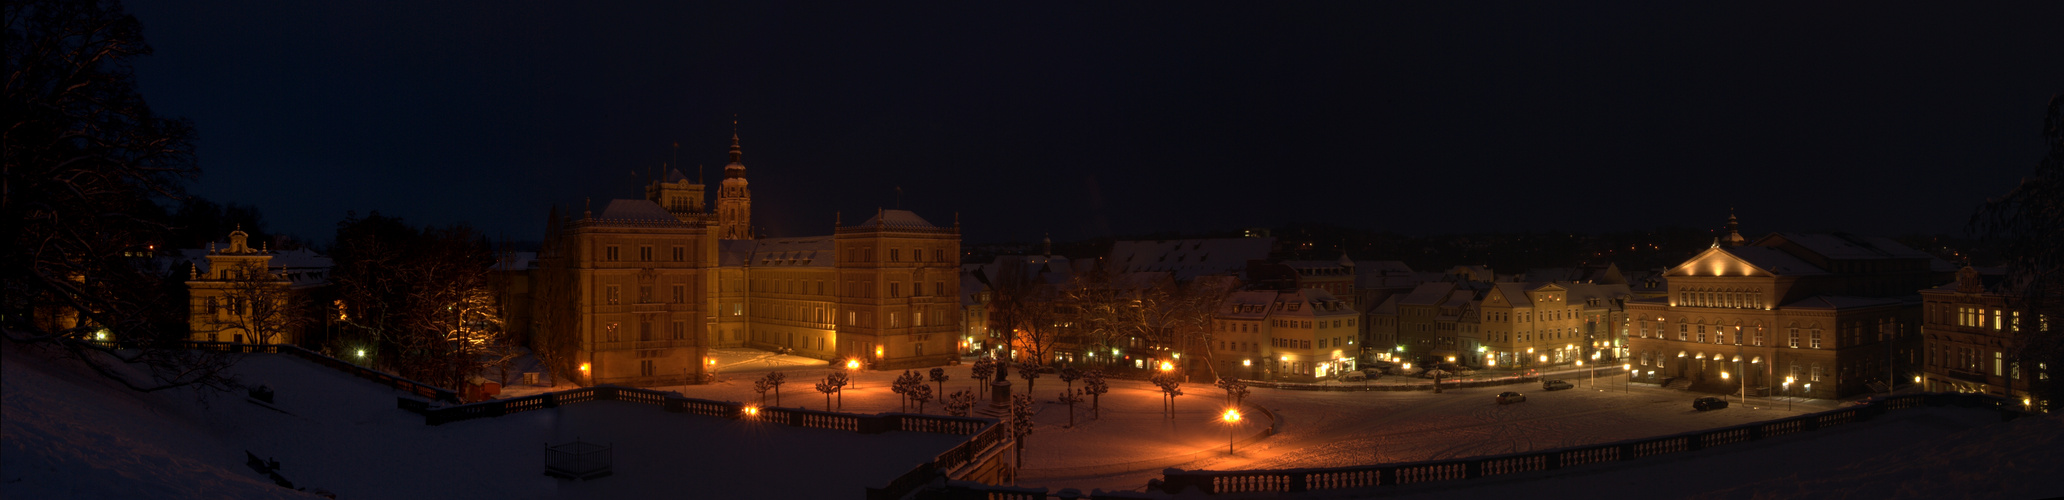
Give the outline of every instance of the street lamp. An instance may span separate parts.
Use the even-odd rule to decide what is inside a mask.
[[[1792,398],[1788,388],[1795,382],[1795,377],[1791,376],[1787,376],[1783,385],[1785,393],[1787,397],[1787,408],[1789,412],[1792,408]]]
[[[862,367],[860,360],[857,358],[849,358],[844,365],[848,373],[849,383],[852,385],[854,389],[858,389],[857,382],[857,378],[853,376],[853,372],[857,372]]]
[[[1228,408],[1223,414],[1221,418],[1228,426],[1229,431],[1228,446],[1229,455],[1234,453],[1235,435],[1238,423],[1243,417],[1237,409]]]
[[[1580,369],[1582,369],[1584,362],[1582,359],[1577,359],[1574,364]],[[1595,369],[1592,372],[1591,384],[1590,385],[1595,388]]]
[[[1623,369],[1626,373],[1626,378],[1623,382],[1623,393],[1630,393],[1631,391],[1630,387],[1633,374],[1631,370],[1631,363],[1623,363]]]

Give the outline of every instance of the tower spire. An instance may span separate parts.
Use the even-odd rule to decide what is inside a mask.
[[[1725,225],[1726,233],[1719,241],[1718,245],[1731,246],[1740,246],[1746,243],[1745,239],[1739,232],[1739,222],[1734,212],[1734,208],[1730,206],[1728,219]]]

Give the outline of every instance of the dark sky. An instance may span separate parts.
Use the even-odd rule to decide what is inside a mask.
[[[1017,4],[908,8],[847,2],[796,8],[780,2],[658,2],[635,6],[522,2],[179,2],[130,4],[157,53],[136,64],[144,94],[160,112],[194,119],[205,173],[193,193],[262,207],[274,231],[327,240],[347,210],[377,210],[418,223],[468,222],[492,235],[535,240],[551,204],[641,196],[639,175],[672,159],[720,179],[734,114],[739,117],[757,222],[769,236],[825,234],[840,210],[849,225],[897,202],[944,226],[958,213],[969,242],[1211,230],[1308,222],[1407,232],[1607,230],[1716,225],[1734,205],[1749,231],[1834,230],[1882,234],[1958,231],[1973,208],[2036,167],[2044,104],[2064,86],[2064,2],[1963,5],[1795,5],[1758,9],[1678,3],[1489,6],[1460,2],[1272,2],[1258,6]]]

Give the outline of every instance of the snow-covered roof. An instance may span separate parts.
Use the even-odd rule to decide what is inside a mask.
[[[1803,275],[1826,274],[1825,271],[1776,248],[1760,246],[1739,246],[1735,247],[1722,247],[1721,250],[1752,265],[1776,275]]]
[[[1236,274],[1245,270],[1248,260],[1265,260],[1274,244],[1274,238],[1217,238],[1211,239],[1116,241],[1110,251],[1108,263],[1118,270],[1125,272],[1150,271],[1169,271],[1174,273],[1177,280],[1186,282],[1198,276],[1216,274]]]
[[[1835,233],[1776,233],[1764,239],[1775,237],[1793,243],[1804,249],[1829,259],[1922,259],[1931,258],[1929,254],[1915,250],[1888,238],[1875,236],[1866,236]],[[1765,244],[1759,240],[1758,245]]]
[[[1278,292],[1274,291],[1237,291],[1230,294],[1221,304],[1219,311],[1219,316],[1233,319],[1244,319],[1248,320],[1259,319],[1266,317],[1269,307],[1276,299]]]
[[[1843,296],[1824,295],[1810,297],[1782,305],[1780,309],[1820,309],[1824,310],[1849,309],[1902,304],[1900,303],[1915,301],[1914,299]]]
[[[492,270],[497,271],[523,271],[531,268],[537,257],[537,252],[506,252],[498,255],[497,261]]]
[[[764,238],[753,240],[756,244],[752,251],[752,267],[818,267],[827,268],[834,267],[836,250],[835,242],[831,236],[812,236],[810,237]]]
[[[600,213],[593,218],[600,221],[653,222],[680,222],[678,218],[658,204],[648,200],[640,199],[615,199],[610,201]]]
[[[864,222],[859,227],[874,227],[878,225],[889,228],[908,229],[938,229],[938,227],[925,220],[913,212],[906,210],[884,210]]]
[[[1430,282],[1417,285],[1413,291],[1406,295],[1399,301],[1399,305],[1435,305],[1444,302],[1449,294],[1456,288],[1454,282]]]

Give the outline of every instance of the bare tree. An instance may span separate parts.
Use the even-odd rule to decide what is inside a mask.
[[[950,379],[943,368],[933,368],[929,370],[929,379],[939,385],[937,394],[943,395],[947,393],[944,391],[943,384]]]
[[[969,416],[971,410],[976,400],[976,396],[971,392],[967,390],[959,390],[947,396],[942,403],[946,412],[950,415],[960,417],[964,417]]]
[[[230,314],[221,317],[229,328],[244,331],[252,343],[267,344],[280,342],[288,332],[296,331],[313,321],[305,297],[289,288],[290,282],[284,278],[272,273],[263,266],[246,264],[223,274],[229,282],[221,295],[231,310]]]
[[[1021,364],[1019,367],[1019,375],[1026,383],[1026,393],[1028,394],[1033,391],[1037,380],[1041,375],[1037,367],[1030,364]]]
[[[902,411],[908,411],[911,396],[917,387],[924,386],[923,380],[921,376],[910,370],[906,370],[903,374],[897,377],[893,382],[891,387],[892,391],[899,395],[902,406]]]
[[[909,394],[910,399],[916,403],[917,413],[923,413],[927,403],[935,397],[931,386],[920,383],[913,386]]]
[[[193,352],[171,342],[186,339],[184,291],[134,253],[151,251],[168,233],[160,203],[184,198],[182,183],[198,177],[189,122],[157,116],[136,90],[131,68],[135,58],[151,53],[138,22],[113,1],[24,0],[6,3],[0,12],[5,28],[5,129],[0,135],[5,165],[0,176],[0,246],[0,330],[13,342],[49,345],[131,389],[146,392],[193,385],[225,389],[234,383],[222,374],[234,358]],[[122,375],[116,365],[141,366],[148,374],[144,381]]]
[[[1180,387],[1185,376],[1180,373],[1173,371],[1162,371],[1152,376],[1151,380],[1161,391],[1164,398],[1166,414],[1173,419],[1174,403],[1175,398],[1183,394]]]
[[[837,396],[838,406],[842,410],[842,401],[843,389],[851,383],[849,374],[843,371],[835,371],[827,376],[826,381],[831,384]]]
[[[1011,431],[1016,442],[1015,451],[1015,459],[1019,468],[1023,468],[1022,454],[1025,442],[1025,437],[1033,432],[1034,423],[1031,418],[1035,415],[1033,398],[1028,394],[1013,394],[1010,408],[1011,414]]]
[[[995,373],[996,367],[995,361],[991,358],[987,356],[979,357],[971,368],[972,376],[977,381],[976,386],[978,394],[985,394],[990,381]]]
[[[2004,196],[1988,200],[1971,219],[1969,230],[1999,247],[2011,275],[2006,290],[2010,293],[2009,306],[2026,314],[2012,355],[2017,366],[2029,360],[2050,368],[2064,366],[2064,340],[2051,333],[2055,323],[2064,319],[2064,279],[2064,94],[2057,94],[2048,104],[2042,135],[2048,149],[2035,171]],[[2049,383],[2030,388],[2030,392],[2041,394],[2049,408],[2064,408],[2064,384]]]
[[[832,394],[839,391],[839,386],[833,383],[832,376],[828,374],[825,379],[815,384],[815,389],[824,394],[826,398],[826,411],[832,411]]]
[[[781,404],[780,386],[784,384],[786,376],[783,372],[775,371],[767,374],[764,378],[772,389],[775,395],[775,404],[778,408]]]
[[[1092,369],[1085,373],[1082,378],[1084,385],[1083,391],[1091,397],[1093,418],[1100,418],[1100,395],[1108,392],[1109,386],[1105,380],[1105,376],[1101,369]]]
[[[1249,389],[1244,383],[1233,377],[1228,376],[1219,378],[1215,385],[1224,390],[1226,398],[1226,402],[1230,405],[1237,407],[1244,401],[1244,397],[1249,393]]]
[[[1072,428],[1075,423],[1075,404],[1083,400],[1081,394],[1071,389],[1059,392],[1058,401],[1068,405],[1069,419],[1068,427]]]

